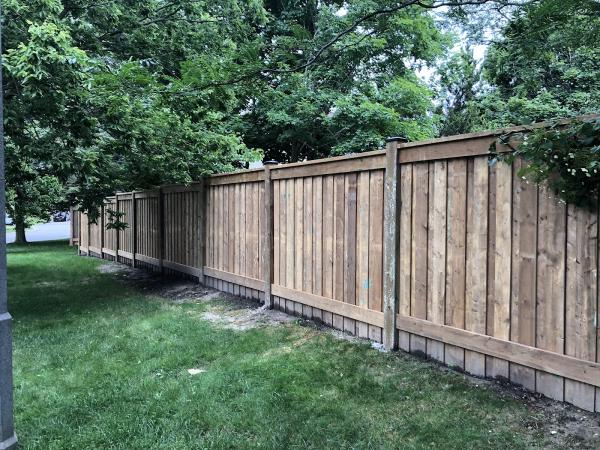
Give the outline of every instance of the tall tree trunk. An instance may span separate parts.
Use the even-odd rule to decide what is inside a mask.
[[[19,244],[23,244],[27,242],[25,230],[26,230],[25,223],[24,219],[21,217],[17,217],[16,219],[15,217],[15,222],[16,234],[15,243]]]

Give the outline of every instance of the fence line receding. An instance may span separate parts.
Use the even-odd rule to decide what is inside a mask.
[[[95,224],[84,214],[74,214],[72,240],[83,253],[158,271],[184,273],[222,291],[265,301],[271,306],[401,349],[430,357],[479,376],[502,377],[550,397],[600,412],[600,335],[598,327],[598,213],[563,204],[547,188],[528,183],[516,175],[521,163],[488,165],[488,149],[500,132],[487,132],[414,143],[390,142],[384,151],[216,175],[189,186],[166,186],[154,191],[123,193],[108,198]],[[121,212],[128,227],[117,232],[106,228],[109,208]]]

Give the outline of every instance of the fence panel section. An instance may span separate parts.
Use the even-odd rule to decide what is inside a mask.
[[[262,171],[247,171],[232,177],[222,176],[209,179],[206,188],[206,262],[204,270],[205,275],[210,278],[209,283],[225,291],[253,298],[260,298],[264,289],[262,234],[262,212],[264,208],[264,184]]]

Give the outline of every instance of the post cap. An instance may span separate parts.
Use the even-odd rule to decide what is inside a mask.
[[[268,160],[263,162],[264,165],[275,165],[279,164],[279,162],[275,160]]]
[[[386,140],[386,142],[395,142],[395,141],[404,143],[409,142],[408,138],[400,136],[398,137],[388,137]]]

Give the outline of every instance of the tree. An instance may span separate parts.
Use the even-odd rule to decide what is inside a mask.
[[[470,103],[472,123],[472,129],[500,127],[512,124],[524,124],[557,118],[571,117],[600,111],[600,3],[590,0],[545,0],[518,10],[502,31],[500,38],[490,46],[484,65],[484,78],[491,87],[491,91]]]
[[[228,117],[237,113],[246,98],[231,86],[204,91],[202,96],[181,98],[182,92],[202,80],[201,72],[210,74],[241,60],[240,54],[255,47],[256,31],[266,16],[258,1],[231,0],[218,3],[187,1],[167,2],[160,0],[127,3],[116,0],[96,3],[85,0],[9,0],[6,5],[6,25],[3,31],[3,53],[7,64],[4,82],[6,118],[8,209],[16,224],[18,240],[24,240],[26,222],[67,204],[80,203],[83,209],[93,211],[104,196],[115,190],[150,187],[167,182],[186,182],[213,171],[231,168],[254,156],[228,124]]]
[[[269,11],[276,17],[266,29],[267,41],[277,41],[277,47],[269,57],[271,67],[278,69],[263,76],[265,85],[252,100],[240,123],[240,131],[247,145],[263,149],[267,158],[287,162],[376,149],[381,147],[385,137],[399,134],[415,140],[434,136],[436,118],[433,112],[432,93],[415,75],[415,70],[425,64],[432,64],[450,42],[450,38],[437,29],[431,16],[421,7],[413,6],[361,20],[374,12],[394,8],[387,1],[321,2],[302,2],[272,2]],[[333,41],[327,52],[319,51]],[[318,54],[318,63],[305,65],[316,59]],[[361,19],[360,27],[352,28]]]
[[[11,46],[11,39],[2,39],[9,47],[5,54],[5,98],[7,209],[16,226],[17,242],[25,242],[25,228],[30,220],[47,218],[50,211],[64,203],[65,192],[59,178],[71,158],[70,154],[75,148],[92,143],[91,121],[87,117],[81,87],[88,77],[90,63],[84,52],[74,46],[66,28],[56,23],[45,22],[29,25],[17,44]],[[22,30],[13,23],[6,28],[19,34]]]
[[[208,173],[242,167],[262,151],[270,158],[289,161],[379,148],[384,137],[399,134],[415,140],[434,135],[438,118],[432,100],[434,94],[415,75],[415,69],[435,62],[451,41],[427,12],[445,5],[459,12],[468,6],[512,4],[521,0],[348,0],[267,0],[153,0],[135,1],[113,0],[7,0],[2,52],[8,64],[5,77],[9,205],[20,231],[31,217],[45,214],[66,204],[78,204],[93,217],[103,197],[114,191],[148,188],[164,183],[190,181]]]
[[[470,132],[477,123],[472,103],[476,102],[482,88],[481,83],[481,71],[471,49],[467,48],[452,55],[438,70],[439,82],[441,89],[440,98],[442,103],[440,109],[443,119],[439,134],[444,136]]]

